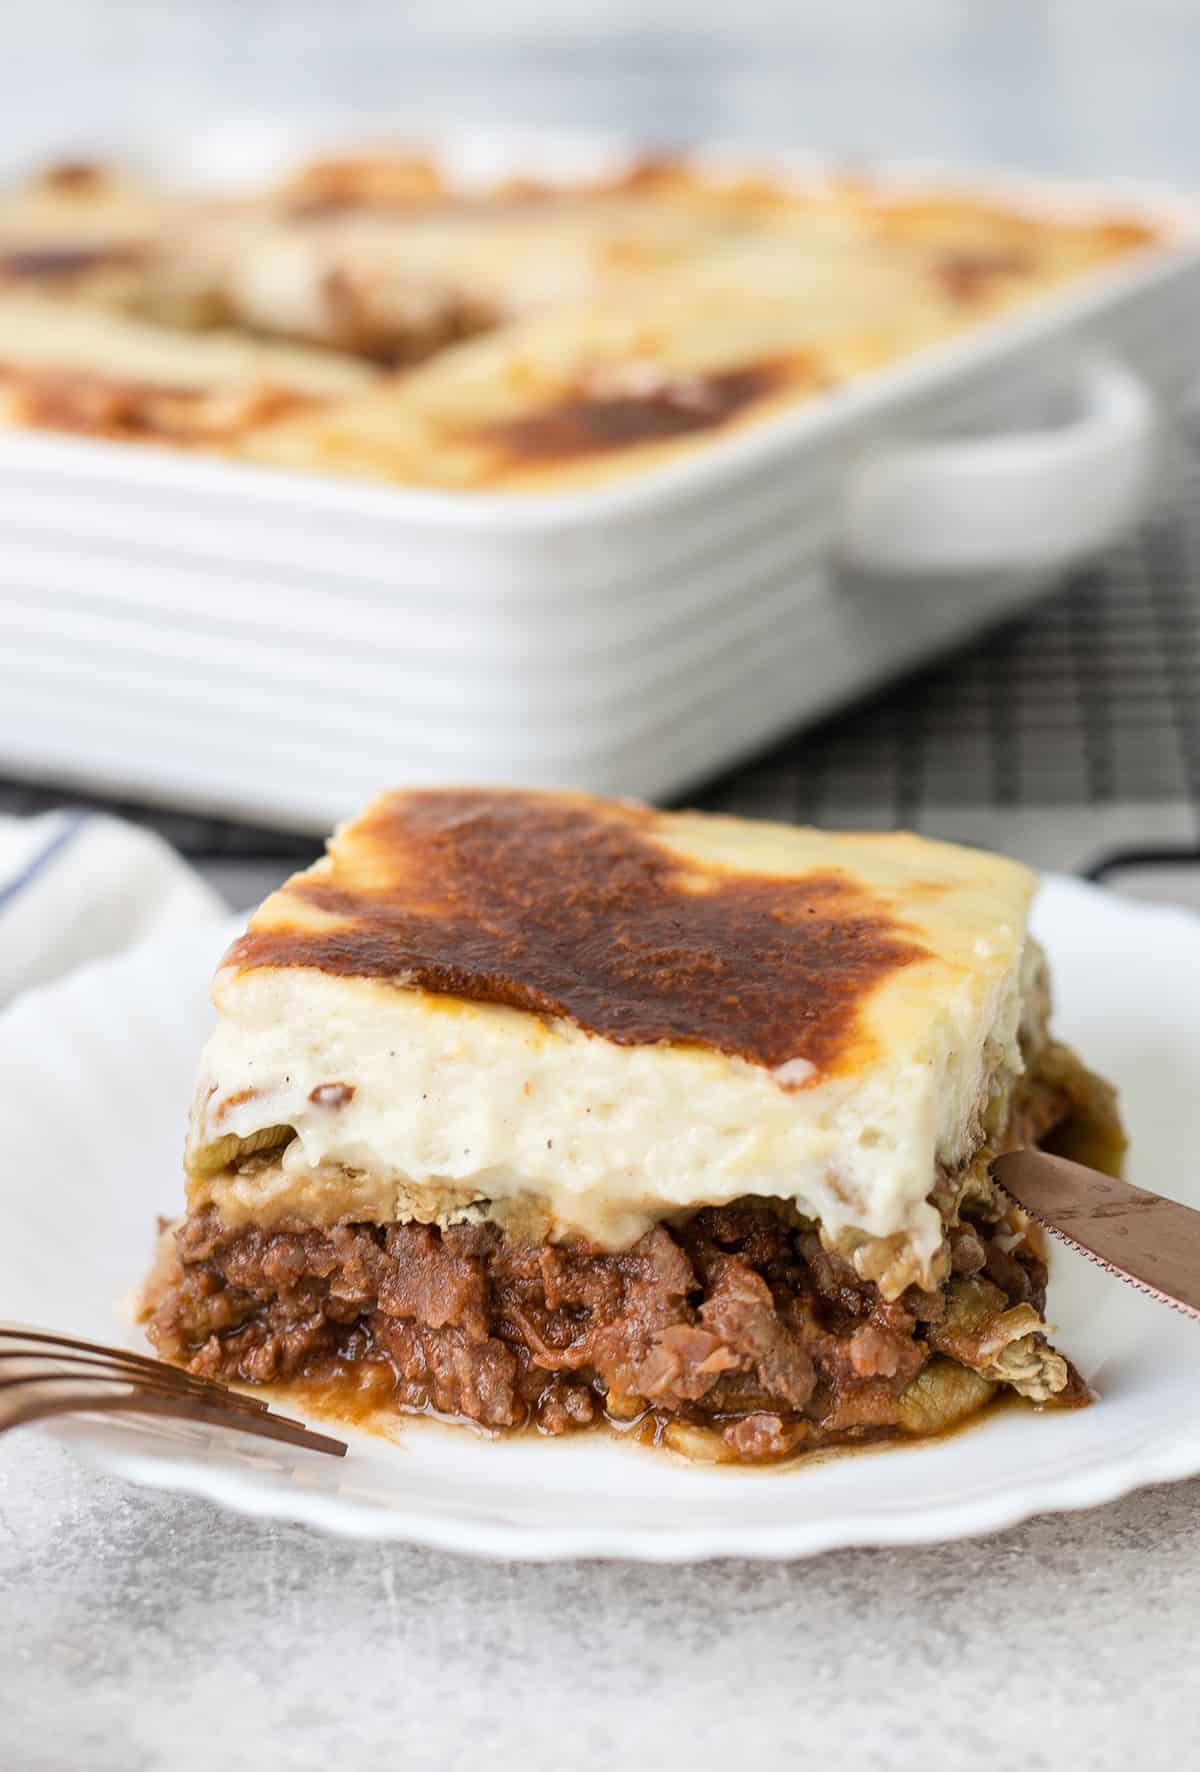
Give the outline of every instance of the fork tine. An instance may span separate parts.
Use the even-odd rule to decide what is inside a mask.
[[[41,1362],[48,1371],[60,1366],[72,1367],[128,1382],[150,1382],[200,1397],[218,1397],[231,1406],[264,1413],[269,1406],[266,1401],[233,1391],[215,1381],[198,1377],[165,1362],[145,1361],[127,1363],[116,1349],[112,1354],[76,1353],[57,1349],[53,1352],[29,1351],[18,1345],[5,1346],[0,1336],[0,1383],[4,1363],[22,1362],[26,1365]]]
[[[124,1373],[85,1372],[75,1373],[47,1367],[8,1377],[0,1377],[0,1392],[14,1392],[25,1389],[71,1384],[83,1395],[102,1397],[113,1394],[108,1387],[121,1386],[119,1397],[137,1398],[158,1395],[186,1402],[194,1401],[205,1408],[236,1411],[239,1404],[246,1404],[257,1414],[269,1413],[269,1405],[256,1399],[246,1399],[218,1387],[210,1394],[193,1397],[170,1386],[158,1383],[153,1375],[135,1379]],[[277,1412],[272,1416],[273,1420],[302,1428],[304,1424]]]
[[[163,1363],[152,1356],[141,1354],[134,1350],[96,1343],[82,1338],[61,1335],[30,1326],[9,1321],[0,1322],[0,1341],[12,1339],[66,1348],[75,1351],[82,1351],[110,1355],[119,1355],[126,1360],[146,1366],[155,1367]]]
[[[0,1432],[59,1415],[71,1413],[123,1413],[135,1415],[158,1415],[230,1429],[336,1456],[344,1456],[348,1448],[344,1442],[312,1430],[293,1420],[267,1412],[248,1414],[228,1410],[224,1406],[174,1392],[149,1390],[123,1395],[45,1393],[36,1382],[25,1388],[24,1394],[14,1392],[0,1399]]]
[[[23,1342],[63,1349],[73,1353],[98,1355],[144,1371],[175,1374],[188,1385],[227,1394],[226,1388],[217,1381],[193,1374],[168,1362],[124,1348],[103,1345],[77,1338],[63,1336],[11,1323],[0,1323],[0,1350],[6,1343]],[[245,1399],[262,1408],[268,1407],[254,1399]]]
[[[293,1418],[271,1412],[269,1404],[160,1360],[122,1348],[114,1348],[9,1322],[0,1327],[0,1374],[0,1432],[32,1421],[77,1411],[171,1416],[254,1434],[338,1456],[346,1455],[346,1443],[312,1430]]]
[[[192,1392],[149,1375],[136,1377],[122,1371],[106,1372],[59,1370],[45,1365],[11,1375],[0,1374],[0,1393],[35,1385],[73,1385],[81,1389],[95,1390],[97,1394],[108,1394],[113,1386],[123,1386],[122,1394],[159,1394],[189,1398],[237,1413],[263,1414],[267,1412],[268,1404],[241,1398],[235,1394],[218,1391],[214,1393]]]

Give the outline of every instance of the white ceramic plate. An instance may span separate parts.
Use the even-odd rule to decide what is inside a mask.
[[[543,1558],[589,1555],[679,1560],[719,1555],[791,1557],[839,1546],[930,1541],[993,1530],[1036,1512],[1094,1505],[1145,1483],[1200,1473],[1200,1326],[1120,1285],[1069,1251],[1055,1253],[1050,1310],[1060,1338],[1101,1396],[1092,1409],[1059,1415],[1007,1410],[942,1443],[820,1459],[766,1472],[692,1466],[598,1434],[556,1443],[531,1437],[491,1442],[469,1431],[414,1421],[394,1444],[356,1433],[346,1460],[251,1446],[190,1426],[167,1443],[137,1427],[78,1419],[50,1429],[103,1468],[144,1484],[194,1492],[261,1516],[298,1520],[334,1531],[487,1554]],[[138,1340],[119,1314],[148,1257],[156,1213],[178,1211],[181,1125],[199,1047],[208,1023],[207,982],[225,931],[212,931],[96,966],[21,1002],[0,1021],[0,1315],[105,1340]],[[1130,903],[1072,881],[1048,881],[1036,917],[1056,972],[1061,1032],[1121,1086],[1133,1138],[1132,1179],[1200,1204],[1200,920],[1181,910]]]

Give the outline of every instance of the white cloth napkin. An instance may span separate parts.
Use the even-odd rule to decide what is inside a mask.
[[[25,818],[0,818],[0,1008],[24,990],[47,983],[86,961],[110,955],[159,933],[196,927],[228,914],[221,900],[163,840],[146,830],[99,813],[72,810]]]

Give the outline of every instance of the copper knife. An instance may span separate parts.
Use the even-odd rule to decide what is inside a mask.
[[[996,1158],[990,1168],[995,1181],[1028,1214],[1075,1249],[1144,1292],[1195,1317],[1200,1317],[1200,1211],[1131,1185],[1083,1165],[1034,1149],[1023,1149]]]

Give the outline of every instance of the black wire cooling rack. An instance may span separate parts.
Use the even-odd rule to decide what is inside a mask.
[[[1184,869],[1200,861],[1200,437],[1185,435],[1164,479],[1163,501],[1137,534],[1030,614],[995,631],[973,646],[791,740],[710,788],[705,805],[835,826],[906,827],[1008,849],[1039,865],[1069,867],[1101,879],[1127,869]]]
[[[1072,806],[1190,801],[1200,799],[1200,594],[1176,522],[1156,522],[1102,568],[1078,580],[1026,618],[989,635],[982,643],[797,737],[713,787],[711,796],[723,805],[774,797],[781,812],[818,824],[866,809],[886,823],[911,823],[930,807]]]
[[[1007,849],[1039,865],[1063,866],[1100,876],[1124,865],[1146,867],[1196,861],[1196,813],[1200,803],[1200,451],[1193,437],[1184,439],[1161,506],[1136,534],[1101,563],[1017,622],[814,728],[802,732],[688,799],[706,808],[836,826],[908,827]],[[282,873],[319,853],[316,841],[290,833],[57,791],[53,788],[0,778],[0,811],[34,812],[67,802],[97,805],[152,826],[198,865]]]

